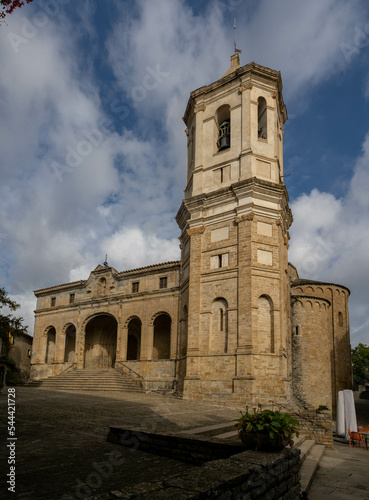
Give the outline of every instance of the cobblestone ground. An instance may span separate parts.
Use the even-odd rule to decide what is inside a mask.
[[[72,393],[52,391],[36,388],[16,387],[16,476],[15,493],[8,491],[9,467],[8,460],[10,452],[7,429],[7,389],[3,389],[0,395],[2,450],[0,455],[1,487],[4,496],[0,493],[1,498],[13,498],[19,500],[68,500],[100,495],[105,492],[118,491],[135,484],[147,481],[159,480],[163,477],[178,476],[194,466],[166,458],[134,450],[134,443],[128,448],[105,442],[109,426],[129,426],[154,432],[183,430],[187,428],[229,421],[239,416],[239,410],[197,402],[190,402],[171,397],[152,394],[119,393]]]

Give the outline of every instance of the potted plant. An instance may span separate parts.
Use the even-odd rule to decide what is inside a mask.
[[[273,411],[268,409],[262,410],[260,404],[257,412],[255,407],[254,413],[248,413],[248,406],[245,413],[240,418],[235,420],[238,431],[238,435],[247,448],[262,451],[280,451],[289,444],[293,445],[292,437],[294,434],[299,435],[298,430],[299,422],[286,413],[284,414],[278,411]]]

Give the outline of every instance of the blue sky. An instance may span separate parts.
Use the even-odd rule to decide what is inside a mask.
[[[181,202],[185,180],[186,140],[182,118],[190,92],[221,77],[229,67],[233,48],[233,18],[237,16],[237,46],[242,50],[241,65],[252,61],[281,71],[289,119],[286,125],[284,139],[285,179],[294,216],[291,232],[290,261],[296,265],[302,277],[344,284],[351,289],[350,308],[352,346],[369,340],[369,11],[366,0],[312,0],[303,3],[292,0],[218,0],[206,1],[174,0],[104,1],[37,0],[10,15],[0,29],[0,140],[1,144],[0,225],[0,283],[22,306],[22,314],[33,333],[34,289],[85,278],[108,253],[109,264],[120,270],[179,258],[178,231],[174,217]]]

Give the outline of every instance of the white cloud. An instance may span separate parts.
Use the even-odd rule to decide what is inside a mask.
[[[363,154],[357,159],[349,189],[345,196],[339,200],[329,193],[322,193],[315,189],[308,195],[303,193],[291,206],[294,216],[294,223],[291,229],[291,246],[288,258],[297,266],[301,278],[316,279],[341,284],[350,288],[351,292],[350,309],[352,328],[352,342],[354,346],[359,342],[369,343],[369,331],[367,327],[369,312],[369,267],[368,263],[369,249],[369,204],[368,200],[369,184],[369,132],[363,144]]]
[[[0,31],[0,110],[1,168],[0,205],[0,278],[8,290],[25,302],[25,317],[31,318],[32,289],[87,277],[108,252],[110,263],[119,270],[178,258],[178,229],[173,218],[181,202],[185,180],[185,127],[181,119],[190,91],[219,78],[229,67],[229,58],[233,50],[233,17],[237,13],[239,48],[243,49],[242,65],[252,60],[282,71],[287,96],[297,104],[306,104],[306,90],[335,75],[350,63],[343,54],[339,43],[354,40],[356,26],[364,25],[368,16],[365,3],[336,0],[302,2],[262,0],[253,5],[245,1],[209,2],[197,16],[184,0],[137,0],[127,9],[127,2],[115,2],[121,14],[111,26],[100,65],[117,77],[99,90],[95,76],[94,57],[104,44],[94,24],[95,2],[78,3],[76,19],[59,12],[15,53],[7,37],[10,32],[21,34],[24,15],[34,15],[39,6],[19,10]],[[367,229],[365,225],[368,206],[367,150],[358,161],[349,193],[341,200],[315,190],[293,204],[295,216],[291,253],[296,263],[322,278],[331,276],[354,289],[348,278],[355,278],[366,299],[365,276],[355,262],[365,265]],[[364,299],[356,302],[355,316],[364,320],[367,310]],[[109,116],[119,124],[116,129],[111,121],[107,131],[100,123]],[[96,144],[86,146],[86,134],[94,134]],[[51,167],[54,161],[68,166],[66,171]],[[80,51],[83,39],[88,40],[88,50]]]

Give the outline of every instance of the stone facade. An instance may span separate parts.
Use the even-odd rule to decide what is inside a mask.
[[[156,390],[174,390],[185,397],[243,404],[247,402],[269,404],[271,400],[287,403],[295,397],[305,405],[325,405],[334,408],[337,389],[351,388],[351,374],[348,311],[348,290],[341,286],[300,280],[296,269],[288,263],[289,230],[292,220],[287,191],[283,181],[283,129],[288,115],[283,101],[281,73],[253,63],[241,67],[236,53],[231,59],[231,68],[219,81],[192,92],[184,116],[187,138],[187,172],[185,196],[176,217],[180,230],[181,260],[120,273],[107,265],[97,267],[87,280],[35,291],[37,303],[32,371],[34,379],[54,375],[70,367],[119,367],[142,379],[146,388]]]

